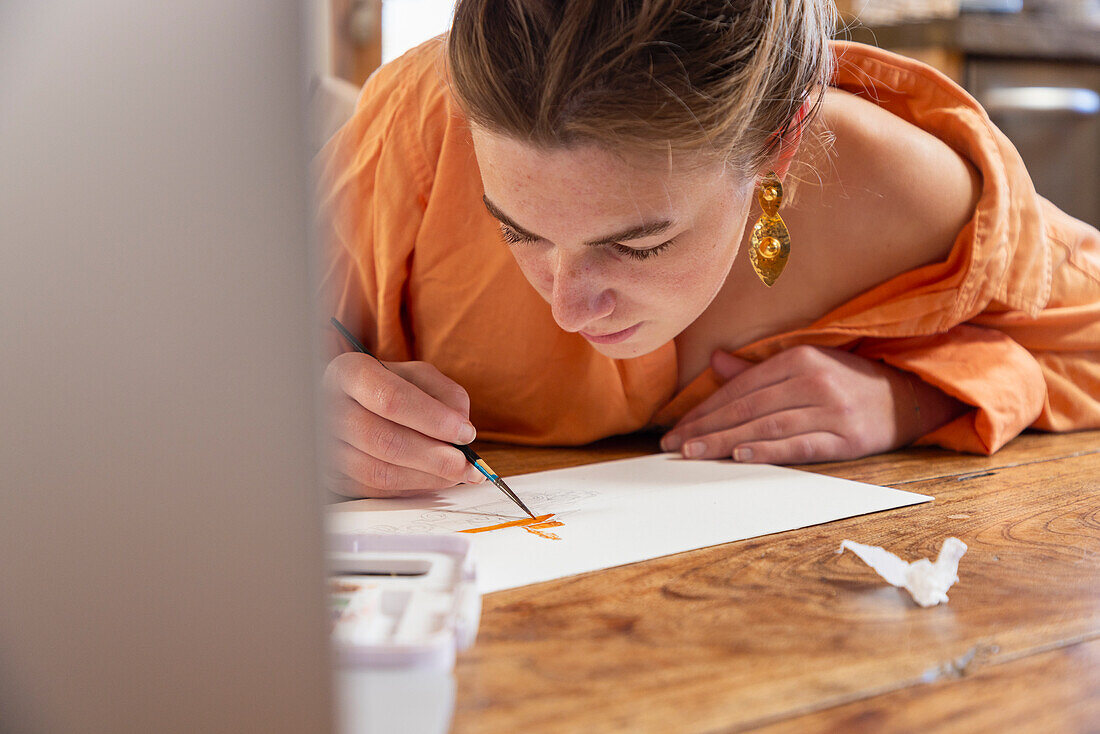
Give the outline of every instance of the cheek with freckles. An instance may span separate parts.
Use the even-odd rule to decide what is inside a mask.
[[[729,272],[737,246],[736,242],[732,243],[713,237],[700,239],[685,244],[678,258],[670,258],[660,270],[658,281],[653,284],[654,297],[660,300],[669,316],[681,322],[682,329],[699,316],[722,287]]]
[[[526,278],[535,289],[544,299],[548,300],[553,287],[553,275],[550,257],[550,247],[541,243],[525,243],[509,246],[510,252]]]

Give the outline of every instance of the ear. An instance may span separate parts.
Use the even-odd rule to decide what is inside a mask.
[[[767,170],[774,171],[781,181],[785,178],[801,143],[805,119],[811,108],[811,101],[807,99],[795,115],[786,133],[782,135],[778,146],[773,156],[774,164]],[[777,138],[780,134],[778,130],[773,136]]]

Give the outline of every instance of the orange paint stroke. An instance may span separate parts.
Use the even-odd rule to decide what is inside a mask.
[[[553,514],[548,514],[533,518],[529,518],[478,528],[467,529],[458,531],[464,533],[477,533],[513,527],[521,527],[535,535],[548,539],[561,540],[557,534],[540,531],[548,528],[564,526],[563,522],[552,520]]]

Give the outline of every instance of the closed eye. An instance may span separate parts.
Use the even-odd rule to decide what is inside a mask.
[[[653,247],[642,249],[631,248],[618,243],[611,245],[615,250],[630,258],[638,260],[644,260],[657,255],[669,248],[675,243],[675,239],[671,239]]]
[[[632,248],[620,243],[610,243],[610,247],[620,254],[635,260],[644,260],[659,254],[675,244],[675,238],[652,247],[643,249]],[[538,241],[537,239],[525,236],[506,225],[500,222],[500,229],[503,240],[509,244],[530,244]]]
[[[531,243],[538,240],[520,234],[510,227],[500,222],[500,229],[503,239],[509,244]]]

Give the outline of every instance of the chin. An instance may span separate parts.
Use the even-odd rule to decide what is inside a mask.
[[[594,349],[603,355],[613,359],[629,359],[642,356],[660,348],[666,342],[655,343],[650,340],[630,339],[622,343],[610,345],[590,344]]]

